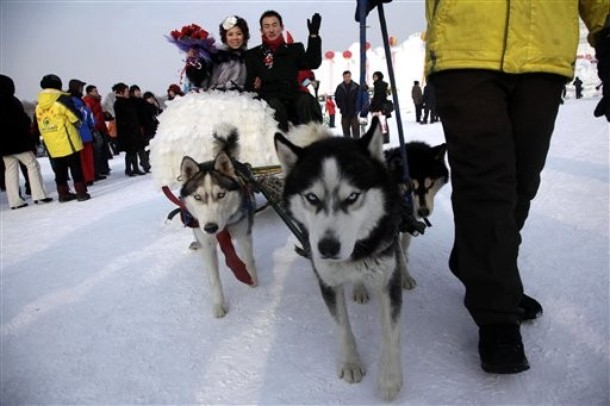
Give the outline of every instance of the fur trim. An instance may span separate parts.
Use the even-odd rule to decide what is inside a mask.
[[[209,91],[202,93],[191,93],[167,102],[167,108],[158,116],[159,124],[156,135],[150,142],[150,159],[153,170],[153,179],[157,187],[167,186],[171,187],[179,185],[177,179],[180,174],[180,164],[184,156],[189,156],[198,162],[208,161],[214,159],[214,134],[225,136],[229,128],[237,129],[241,150],[239,162],[250,164],[254,167],[279,164],[274,147],[274,134],[278,131],[277,124],[273,117],[274,111],[263,101],[254,99],[254,94],[246,93]]]

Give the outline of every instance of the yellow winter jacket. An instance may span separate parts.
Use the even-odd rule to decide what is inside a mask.
[[[594,34],[601,30],[610,11],[610,0],[426,0],[427,31],[426,36],[426,58],[425,71],[426,75],[449,69],[482,69],[514,73],[542,72],[559,74],[570,79],[573,75],[577,49],[579,41],[579,13],[590,32],[588,40],[594,46]]]
[[[39,129],[46,147],[51,157],[56,158],[67,156],[79,151],[83,148],[82,141],[77,128],[80,124],[79,117],[65,105],[58,101],[62,95],[69,98],[69,95],[54,89],[46,89],[38,94],[38,103],[35,111]]]

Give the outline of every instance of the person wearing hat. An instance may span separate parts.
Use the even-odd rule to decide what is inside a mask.
[[[68,94],[61,92],[62,82],[58,75],[50,74],[42,78],[40,85],[43,90],[38,94],[38,103],[35,111],[38,127],[49,155],[54,173],[60,203],[76,199],[80,201],[88,200],[90,196],[87,192],[87,187],[83,177],[80,158],[80,151],[84,148],[77,128],[80,124],[81,116],[75,108]],[[68,184],[68,171],[70,171],[76,193],[72,193]]]
[[[19,162],[27,167],[27,177],[30,181],[32,198],[35,204],[52,202],[52,198],[47,196],[43,186],[43,182],[39,163],[34,153],[36,142],[30,131],[31,118],[26,114],[20,101],[14,96],[15,88],[13,80],[8,76],[0,75],[0,121],[4,124],[3,135],[0,139],[0,154],[5,167],[4,171],[7,196],[11,209],[18,209],[28,205],[19,194]]]

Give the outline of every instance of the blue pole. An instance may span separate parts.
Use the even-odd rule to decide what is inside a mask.
[[[380,23],[384,45],[385,54],[387,63],[388,72],[390,80],[390,85],[392,89],[392,97],[395,108],[395,112],[397,124],[399,139],[401,157],[403,161],[403,178],[406,185],[410,185],[410,177],[408,167],[408,163],[405,148],[404,134],[402,124],[401,114],[398,97],[390,47],[389,43],[389,39],[383,6],[383,4],[378,4],[378,10]],[[408,203],[411,203],[411,194],[408,192],[406,199],[408,199]]]
[[[360,92],[358,96],[358,101],[357,105],[358,109],[358,114],[360,115],[363,105],[365,96],[368,99],[368,92],[366,88],[366,18],[367,0],[358,0],[359,4],[360,38],[360,82],[359,80],[360,88]]]

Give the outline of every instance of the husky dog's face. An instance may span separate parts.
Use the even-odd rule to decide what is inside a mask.
[[[376,119],[368,133],[361,139],[356,141],[342,137],[332,137],[323,139],[303,148],[293,144],[285,137],[278,133],[275,137],[276,148],[279,159],[286,173],[284,189],[284,201],[289,212],[307,231],[312,254],[317,260],[342,261],[359,256],[358,251],[369,249],[374,251],[376,244],[383,244],[386,237],[386,230],[392,232],[392,215],[397,196],[389,178],[383,159],[382,145],[383,139]]]
[[[227,154],[222,152],[212,161],[199,164],[187,155],[183,158],[181,166],[181,178],[182,186],[180,194],[188,211],[198,220],[199,226],[204,233],[214,235],[223,230],[231,218],[239,214],[242,203],[242,196],[241,187],[238,181],[233,164]]]
[[[419,218],[431,216],[434,208],[434,198],[437,193],[448,181],[449,172],[445,163],[446,147],[446,143],[432,147],[422,142],[411,142],[406,145],[407,158],[409,166],[409,174],[411,178],[411,186],[413,201],[414,214]],[[406,189],[403,182],[403,164],[399,149],[386,150],[386,158],[389,169],[395,181]]]

